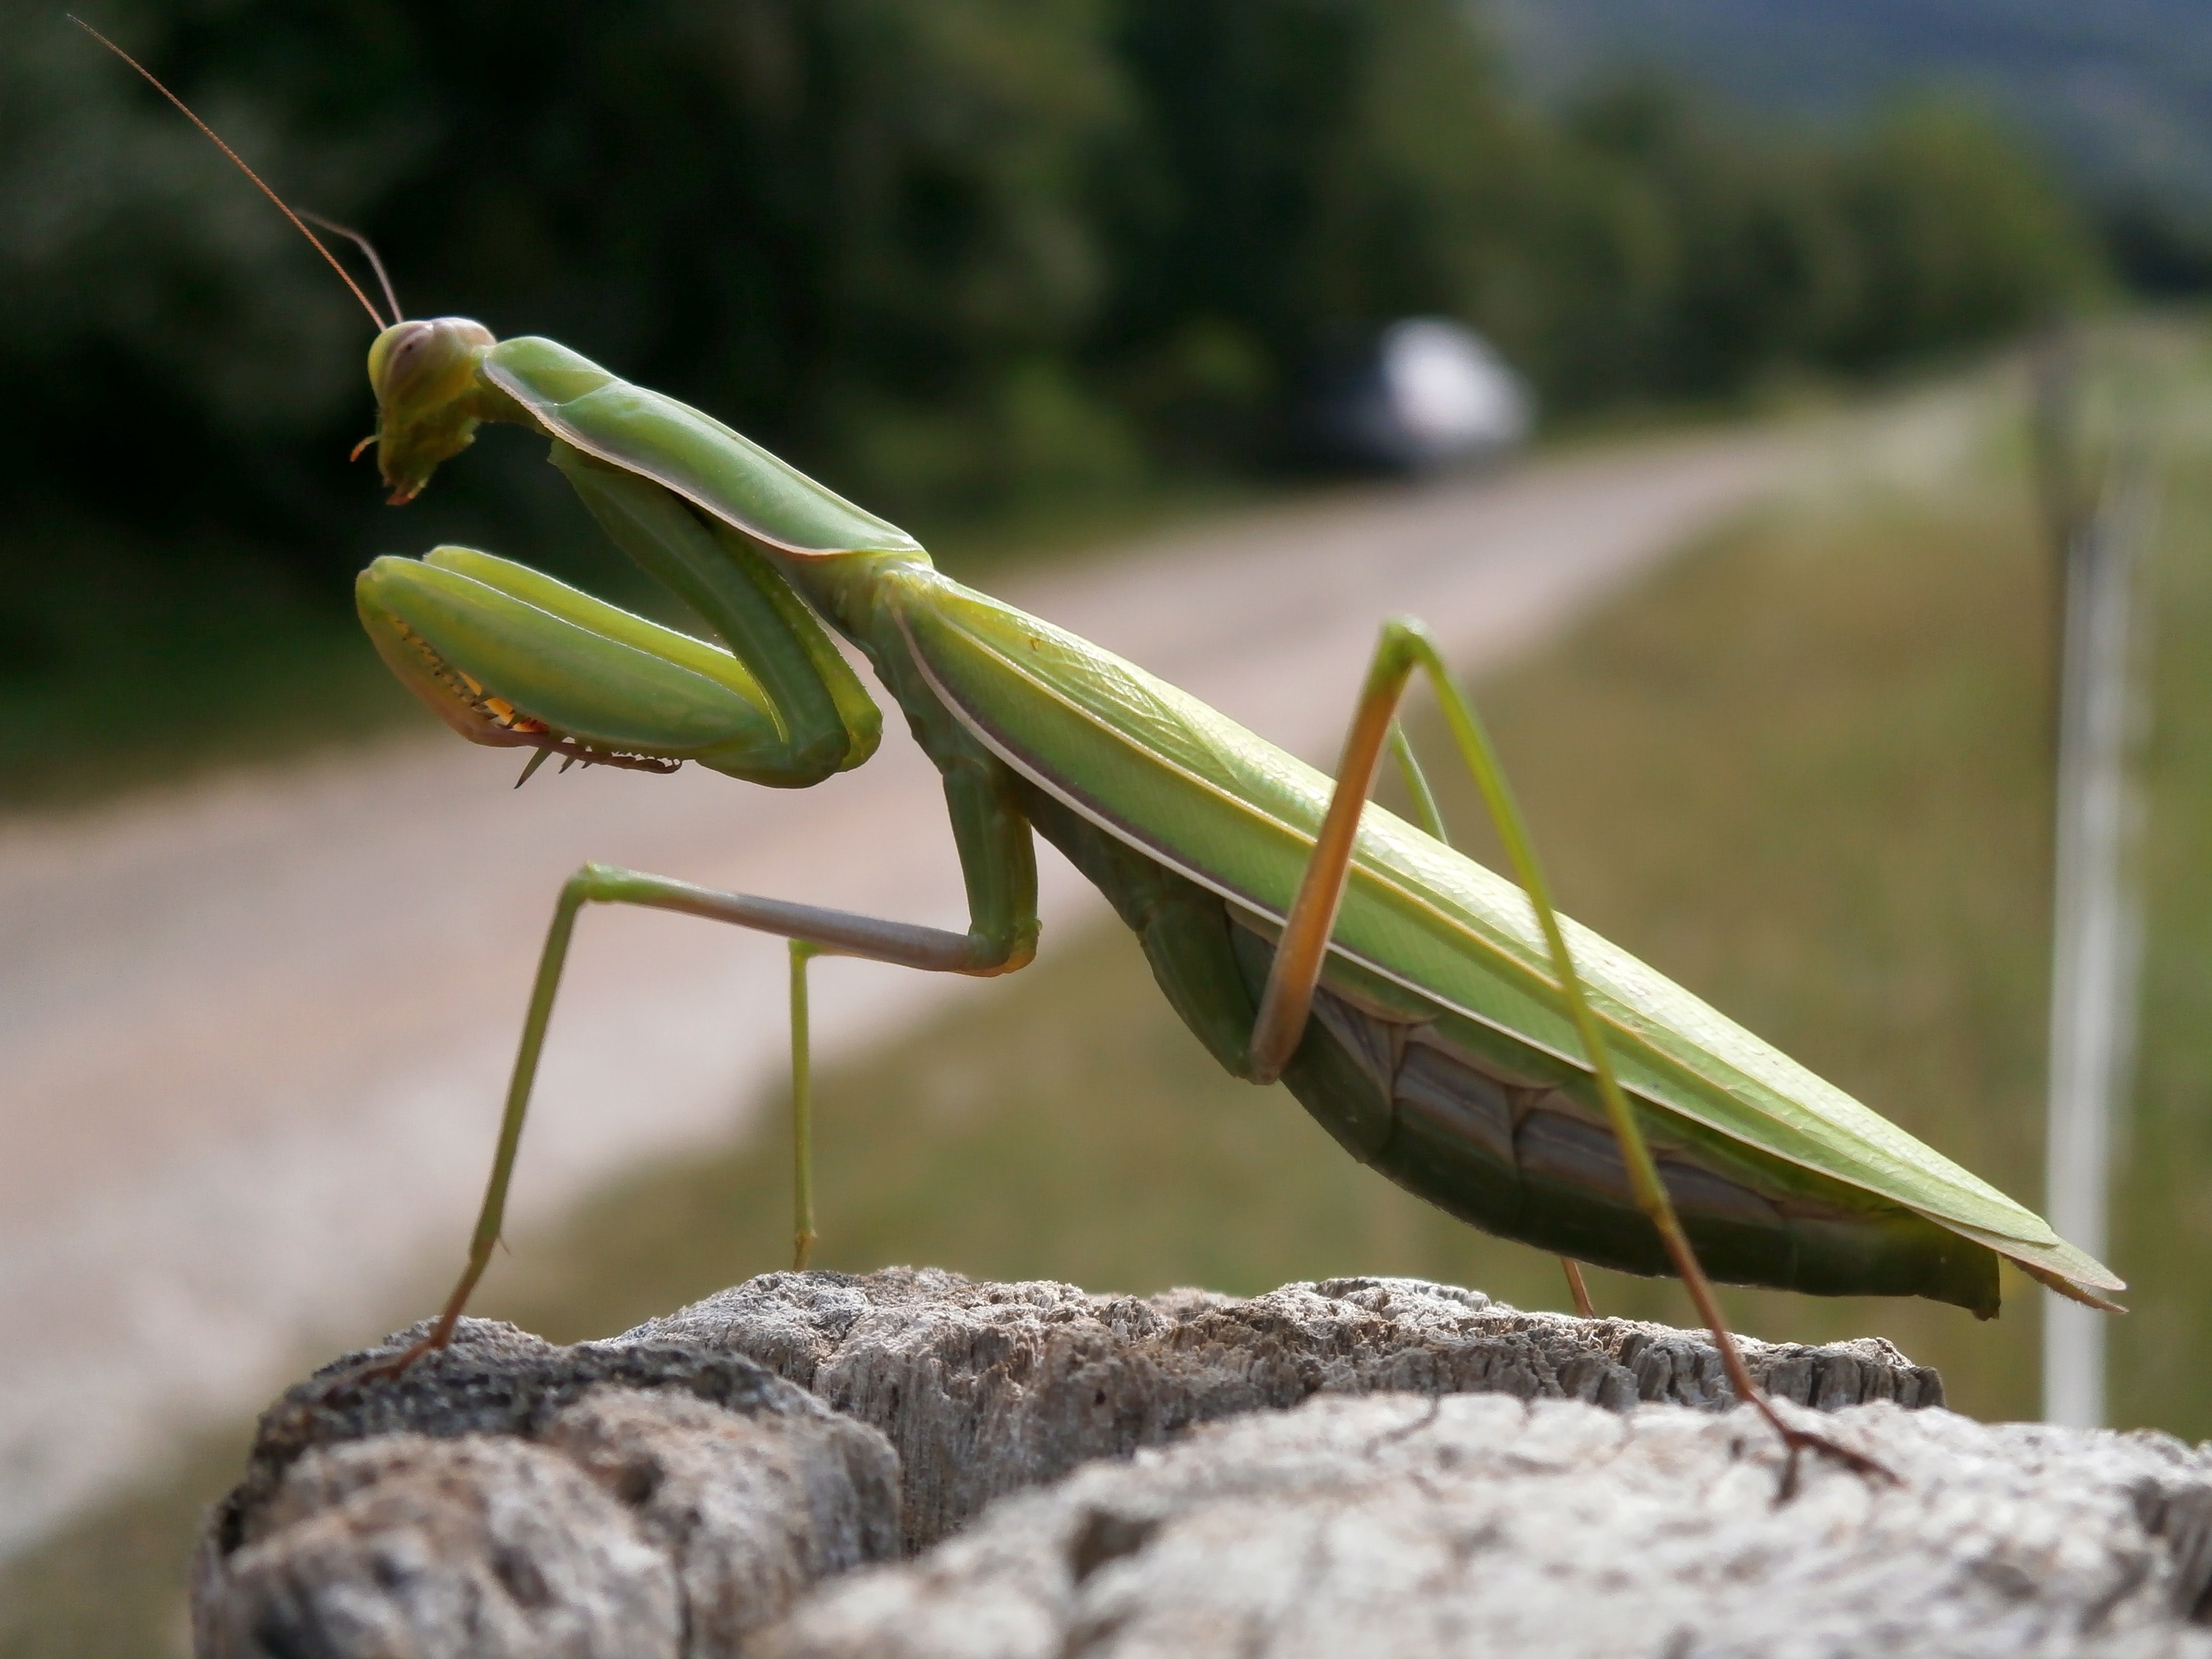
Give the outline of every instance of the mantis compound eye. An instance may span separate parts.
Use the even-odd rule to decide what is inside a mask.
[[[495,342],[495,337],[482,325],[464,318],[402,320],[382,331],[372,344],[368,360],[371,384],[381,408],[434,403],[465,388],[454,381],[472,377],[477,358]]]
[[[380,404],[402,391],[417,372],[435,333],[434,325],[426,320],[404,320],[383,332],[372,345],[369,360],[370,380]]]

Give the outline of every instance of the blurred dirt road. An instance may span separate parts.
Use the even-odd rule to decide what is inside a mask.
[[[861,770],[804,793],[749,789],[708,774],[546,773],[517,793],[512,753],[474,750],[435,730],[284,769],[223,775],[82,816],[0,821],[0,1328],[11,1335],[0,1376],[0,1556],[21,1547],[133,1472],[151,1468],[182,1427],[249,1410],[308,1355],[374,1338],[380,1319],[441,1291],[472,1217],[536,949],[560,880],[590,857],[731,887],[962,927],[965,914],[936,781],[892,718],[883,755]],[[1533,643],[1775,479],[1793,447],[1769,435],[1718,435],[1532,462],[1503,477],[1334,496],[1001,583],[1004,596],[1131,658],[1310,759],[1331,761],[1381,617],[1423,615],[1464,665],[1487,668]],[[596,909],[581,926],[518,1176],[512,1231],[525,1231],[626,1168],[727,1138],[774,1091],[785,1065],[784,952],[777,942],[670,915]],[[962,992],[963,981],[836,961],[816,970],[817,1042],[832,1059]],[[1104,911],[1073,872],[1043,848],[1046,949]]]

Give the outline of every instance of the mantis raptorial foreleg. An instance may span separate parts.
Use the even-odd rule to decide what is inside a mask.
[[[1483,725],[1424,627],[1399,618],[1385,624],[1350,726],[1326,816],[1277,945],[1251,1037],[1247,1075],[1262,1083],[1278,1079],[1302,1037],[1351,870],[1360,820],[1385,746],[1392,747],[1413,781],[1419,809],[1433,814],[1436,805],[1395,718],[1407,685],[1417,670],[1429,679],[1461,756],[1475,782],[1542,932],[1559,990],[1583,1046],[1626,1170],[1634,1201],[1655,1229],[1713,1339],[1736,1397],[1760,1413],[1784,1442],[1790,1455],[1780,1497],[1795,1492],[1799,1455],[1810,1449],[1834,1457],[1860,1473],[1894,1481],[1892,1473],[1860,1452],[1787,1424],[1751,1377],[1619,1082],[1604,1036],[1585,993],[1521,815]]]
[[[1425,833],[1447,846],[1452,844],[1439,805],[1401,723],[1394,718],[1389,724],[1388,742]],[[1577,1315],[1585,1318],[1595,1317],[1595,1310],[1579,1263],[1571,1257],[1563,1255],[1559,1258]]]

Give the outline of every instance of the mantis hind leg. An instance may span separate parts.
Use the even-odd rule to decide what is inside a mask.
[[[971,935],[787,902],[703,888],[673,879],[602,865],[586,865],[572,876],[561,891],[543,948],[505,1103],[494,1160],[463,1272],[428,1334],[394,1359],[373,1367],[368,1374],[396,1374],[447,1343],[500,1239],[507,1198],[542,1051],[578,915],[587,902],[625,903],[684,913],[789,939],[793,1054],[795,1253],[801,1267],[814,1240],[811,1161],[811,1085],[805,977],[806,962],[823,953],[852,956],[930,971],[975,972],[995,953]]]
[[[1389,725],[1388,742],[1425,833],[1447,846],[1452,844],[1437,799],[1401,723],[1394,717]],[[1578,1316],[1594,1318],[1596,1313],[1579,1262],[1564,1255],[1559,1258]]]
[[[1395,749],[1422,811],[1433,813],[1434,805],[1395,716],[1409,680],[1419,672],[1431,684],[1460,756],[1475,782],[1541,929],[1559,989],[1581,1042],[1624,1161],[1635,1202],[1656,1231],[1713,1339],[1738,1400],[1757,1410],[1781,1437],[1790,1453],[1779,1499],[1795,1493],[1799,1455],[1808,1449],[1835,1458],[1864,1475],[1895,1481],[1890,1471],[1860,1452],[1787,1424],[1752,1379],[1617,1079],[1603,1033],[1589,1006],[1523,822],[1483,726],[1424,628],[1402,618],[1385,624],[1347,734],[1333,794],[1306,871],[1278,943],[1250,1038],[1247,1074],[1258,1082],[1278,1078],[1303,1036],[1352,860],[1359,821],[1385,746]]]

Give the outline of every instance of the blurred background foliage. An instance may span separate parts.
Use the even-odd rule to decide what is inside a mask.
[[[1856,0],[1818,5],[1781,0],[1489,0],[1490,16],[1526,84],[1542,95],[1559,96],[1625,63],[1638,64],[1754,111],[1835,129],[1903,86],[1936,84],[1973,98],[2038,135],[2105,232],[2117,263],[2131,284],[2157,291],[2201,289],[2212,276],[2212,8],[2186,0]]]
[[[361,226],[380,246],[413,314],[475,314],[501,333],[543,332],[716,412],[927,537],[1020,510],[1280,473],[1301,374],[1336,341],[1409,313],[1455,315],[1490,334],[1555,412],[1737,395],[1802,372],[1860,372],[2008,333],[2107,290],[2109,260],[2095,227],[2016,136],[1971,107],[1924,102],[1823,129],[1714,112],[1660,78],[1612,80],[1543,106],[1520,98],[1474,13],[1452,0],[645,0],[626,5],[111,0],[92,19],[162,76],[295,203]],[[380,514],[369,477],[343,457],[373,418],[361,371],[368,320],[292,232],[170,108],[57,14],[9,0],[0,64],[0,789],[33,794],[73,775],[56,757],[183,755],[214,731],[250,740],[358,721],[388,705],[364,653],[343,649],[345,581],[369,553],[447,538],[487,543],[605,586],[574,513],[524,445],[445,480],[402,526]]]

